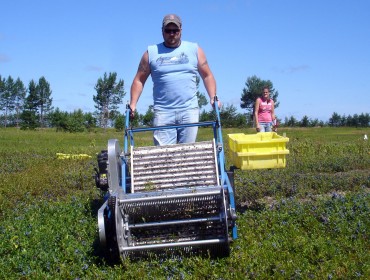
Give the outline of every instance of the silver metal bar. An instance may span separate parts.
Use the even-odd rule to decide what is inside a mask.
[[[156,146],[140,147],[136,147],[135,149],[135,153],[138,154],[144,154],[159,153],[178,152],[182,152],[187,151],[190,149],[195,150],[199,150],[211,147],[212,145],[212,141],[207,141],[203,142],[198,142],[189,144],[182,144],[162,146]]]
[[[215,181],[211,178],[207,180],[206,181],[204,177],[202,180],[192,178],[192,180],[184,181],[180,181],[180,178],[175,184],[174,182],[164,183],[159,187],[158,188],[154,185],[156,187],[152,188],[155,189],[159,190],[167,188],[167,189],[171,188],[190,187],[198,186],[203,185],[207,186],[207,185],[211,186],[214,182]],[[141,183],[136,183],[137,186],[136,187],[137,192],[143,190],[147,190],[146,185],[140,182]],[[149,191],[150,189],[150,184],[149,186]]]
[[[153,182],[163,180],[173,180],[174,176],[175,178],[190,177],[190,176],[195,177],[202,178],[202,176],[207,176],[207,178],[214,178],[215,176],[214,172],[212,169],[211,171],[205,170],[193,171],[193,170],[189,172],[183,172],[180,174],[167,174],[169,173],[155,175],[151,174],[147,175],[145,174],[139,178],[143,181],[147,180],[148,181]],[[153,180],[148,180],[148,179],[152,179]]]
[[[220,180],[219,175],[217,160],[216,144],[214,137],[213,139],[213,149],[215,161],[215,169],[216,167],[215,173],[217,177],[216,181],[219,185]]]
[[[161,170],[161,168],[167,168],[165,172],[177,172],[182,171],[180,172],[189,171],[193,171],[195,167],[202,166],[209,169],[214,171],[213,166],[209,166],[212,161],[202,161],[198,160],[195,165],[193,162],[186,162],[182,161],[178,163],[174,164],[171,164],[171,166],[163,165],[165,164],[162,165],[157,162],[154,164],[150,165],[142,164],[142,166],[135,166],[135,172],[139,174],[152,174],[153,170],[158,171],[158,169]]]
[[[198,192],[181,194],[157,196],[153,196],[133,198],[120,199],[120,204],[123,203],[129,202],[129,203],[133,202],[152,201],[162,200],[176,198],[198,197],[203,196],[216,195],[220,194],[220,189],[218,189],[214,191],[204,192]]]
[[[129,225],[129,228],[137,228],[152,227],[157,226],[172,225],[185,224],[196,223],[212,221],[220,221],[222,217],[218,216],[214,216],[216,217],[204,218],[189,219],[172,221],[159,222],[155,222],[139,224],[135,224]]]
[[[212,239],[208,240],[192,241],[183,242],[169,243],[156,244],[127,247],[121,248],[123,252],[124,251],[146,250],[151,249],[170,248],[177,247],[196,246],[203,245],[215,244],[219,244],[227,242],[226,239],[221,238],[223,239]]]
[[[133,193],[135,192],[135,188],[132,186],[135,186],[135,179],[136,179],[133,175],[132,173],[131,178],[131,183],[132,187],[131,188],[131,192]],[[131,159],[130,164],[130,169],[133,170],[133,159]],[[130,154],[133,155],[133,146],[131,146],[130,149]]]

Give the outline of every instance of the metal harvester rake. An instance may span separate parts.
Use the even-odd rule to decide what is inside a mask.
[[[236,216],[233,185],[233,180],[225,169],[225,160],[219,109],[215,106],[216,120],[211,121],[169,126],[137,128],[129,127],[129,119],[130,109],[127,105],[126,112],[126,121],[122,151],[118,139],[109,139],[107,149],[98,154],[98,162],[99,168],[95,177],[97,186],[105,192],[105,201],[98,211],[98,222],[100,243],[110,258],[132,258],[162,254],[208,254],[218,256],[228,256],[230,249],[230,243],[237,237]],[[185,127],[189,126],[208,127],[213,128],[213,138],[208,141],[160,146],[135,147],[134,135],[144,132],[165,129]]]

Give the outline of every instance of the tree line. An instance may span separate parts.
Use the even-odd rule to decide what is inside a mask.
[[[98,78],[94,88],[97,93],[93,97],[95,112],[84,112],[80,109],[70,112],[65,111],[52,107],[53,103],[51,86],[45,77],[40,77],[38,81],[31,80],[26,87],[19,77],[15,79],[10,76],[6,78],[0,76],[0,127],[18,127],[22,129],[49,128],[54,128],[61,131],[78,132],[99,128],[114,127],[118,130],[123,130],[125,122],[125,115],[118,110],[126,93],[124,89],[124,81],[117,78],[117,72],[104,73],[103,77]],[[224,127],[252,127],[254,102],[261,94],[263,87],[268,86],[270,90],[270,97],[275,101],[275,109],[279,106],[278,98],[279,94],[270,80],[263,80],[255,76],[251,76],[247,80],[241,94],[240,107],[246,111],[241,114],[236,106],[225,103],[220,110],[221,119]],[[278,120],[280,126],[293,127],[340,126],[363,127],[369,127],[370,121],[370,113],[363,113],[351,115],[339,115],[335,111],[327,122],[305,116],[299,121],[293,116]],[[209,102],[205,95],[198,90],[197,94],[199,106],[201,112],[200,121],[207,121],[215,118],[213,109],[207,106]],[[153,117],[153,106],[151,105],[144,114],[136,113],[132,122],[132,126],[151,126]],[[198,89],[200,79],[197,77]]]

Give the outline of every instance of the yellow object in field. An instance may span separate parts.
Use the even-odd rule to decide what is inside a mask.
[[[232,134],[228,134],[229,139],[228,140],[233,165],[238,168],[244,170],[256,169],[279,168],[284,168],[286,165],[286,160],[285,156],[290,153],[286,148],[286,144],[290,139],[279,135],[275,132],[261,132],[259,133],[247,135],[243,133]]]
[[[60,153],[56,153],[57,159],[85,159],[90,158],[92,157],[86,154],[68,154]]]

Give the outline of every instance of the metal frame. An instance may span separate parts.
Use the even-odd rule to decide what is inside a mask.
[[[225,168],[225,157],[220,116],[220,112],[218,106],[218,99],[216,95],[214,101],[215,106],[214,107],[216,114],[216,121],[210,121],[194,123],[183,124],[167,126],[148,127],[134,128],[130,127],[130,114],[131,110],[128,104],[126,107],[125,122],[124,145],[124,149],[121,157],[122,163],[122,169],[121,173],[122,178],[120,186],[121,186],[124,193],[129,193],[130,189],[126,183],[130,175],[126,156],[130,154],[131,147],[134,147],[134,134],[137,133],[149,131],[154,131],[160,129],[169,129],[185,127],[191,127],[195,126],[202,127],[212,127],[217,150],[217,165],[220,181],[220,185],[226,189],[229,195],[229,201],[230,207],[235,214],[236,207],[234,195],[234,191],[232,184]],[[232,235],[233,239],[237,239],[237,228],[235,222],[232,228]]]
[[[131,237],[125,235],[129,232],[129,227],[145,227],[142,225],[128,225],[123,215],[118,214],[120,201],[129,202],[166,199],[173,197],[179,197],[194,196],[194,193],[187,193],[182,190],[175,190],[166,193],[166,197],[161,198],[160,194],[154,197],[145,197],[141,194],[133,191],[131,173],[132,150],[134,146],[134,134],[149,131],[154,131],[160,129],[167,129],[196,126],[201,127],[212,127],[214,139],[214,152],[216,159],[216,172],[219,186],[211,187],[204,187],[204,192],[208,193],[213,191],[218,192],[223,189],[222,196],[224,208],[218,216],[203,218],[197,218],[180,221],[175,221],[172,223],[187,223],[194,224],[208,220],[217,220],[225,218],[227,221],[227,214],[231,215],[230,220],[230,225],[226,225],[226,232],[225,236],[229,236],[229,226],[231,225],[231,238],[236,240],[237,236],[236,216],[233,183],[230,179],[228,173],[225,169],[225,158],[222,134],[219,108],[214,106],[216,114],[216,121],[211,121],[185,124],[166,126],[134,128],[130,127],[130,108],[128,104],[126,107],[126,114],[123,151],[120,150],[118,140],[113,138],[108,141],[108,175],[109,189],[106,198],[112,197],[116,197],[116,206],[112,206],[114,213],[110,213],[109,205],[106,201],[98,211],[98,216],[99,236],[102,246],[111,252],[125,255],[128,251],[145,249],[146,248],[162,248],[179,247],[206,244],[215,244],[229,242],[223,238],[220,239],[188,241],[177,243],[171,243],[131,247],[124,246],[124,243]],[[118,249],[115,244],[111,245],[106,229],[111,227],[108,222],[120,223],[120,225],[115,233]],[[193,190],[201,191],[196,195],[202,195],[202,186]],[[116,221],[113,221],[107,216],[114,216]],[[165,224],[165,221],[155,223],[156,225]],[[214,104],[219,104],[216,95]],[[153,226],[153,224],[149,224],[145,226]],[[119,215],[120,219],[116,220]]]

